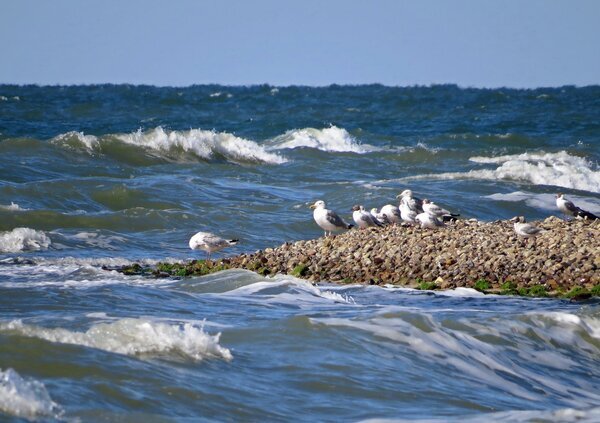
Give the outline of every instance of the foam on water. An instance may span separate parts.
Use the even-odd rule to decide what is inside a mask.
[[[57,135],[56,137],[52,138],[51,142],[54,144],[60,145],[71,148],[77,148],[84,147],[86,150],[91,151],[98,147],[100,141],[99,138],[93,135],[87,135],[82,132],[76,131],[71,131],[66,133]]]
[[[12,202],[11,203],[10,205],[0,205],[0,209],[10,211],[27,211],[28,209],[23,208],[16,203]]]
[[[0,232],[0,253],[13,253],[25,251],[34,251],[45,250],[52,244],[50,239],[44,232],[28,228],[16,228],[11,231],[5,232]]]
[[[58,418],[64,413],[59,405],[52,400],[43,383],[35,380],[27,379],[22,378],[15,370],[10,368],[4,371],[0,369],[0,411],[9,415],[30,420],[36,420],[39,418]]]
[[[332,290],[323,290],[307,281],[286,275],[276,275],[275,277],[256,282],[230,290],[225,294],[240,297],[259,296],[263,300],[272,302],[293,304],[322,302],[325,299],[327,303],[336,302],[334,303],[356,304],[355,300],[350,296],[346,295],[342,295]]]
[[[366,332],[374,337],[367,341],[379,345],[382,339],[391,342],[389,348],[401,347],[403,359],[411,361],[414,354],[426,361],[430,360],[443,368],[447,366],[465,376],[465,383],[473,382],[481,385],[483,380],[488,386],[501,390],[528,401],[542,400],[551,393],[560,397],[568,406],[579,407],[583,404],[592,405],[600,402],[600,394],[589,390],[585,381],[564,380],[553,373],[567,371],[580,367],[582,371],[595,362],[598,352],[597,336],[600,328],[600,319],[591,315],[579,315],[561,312],[535,312],[507,318],[499,316],[482,319],[461,319],[457,325],[447,325],[436,316],[428,313],[404,311],[393,313],[384,311],[366,319],[360,317],[350,318],[337,317],[323,318],[311,318],[312,323]],[[532,369],[527,363],[534,363],[547,369],[543,371]],[[535,390],[526,389],[520,381],[536,386]]]
[[[169,324],[142,318],[125,318],[109,323],[99,323],[92,325],[86,332],[79,332],[61,328],[46,328],[24,323],[20,320],[14,320],[0,323],[0,332],[7,333],[15,333],[23,336],[39,338],[52,342],[79,345],[132,356],[145,355],[177,355],[188,359],[199,360],[206,358],[220,358],[228,361],[234,358],[229,350],[219,344],[220,333],[213,335],[207,334],[202,327],[191,323],[177,324]]]
[[[327,152],[349,152],[361,154],[382,150],[380,148],[367,144],[361,144],[345,129],[332,126],[324,129],[308,128],[296,130],[291,130],[271,140],[269,149],[273,150],[303,148],[312,148]]]
[[[496,169],[476,169],[465,172],[453,172],[419,175],[400,179],[403,181],[418,180],[457,180],[464,179],[487,180],[501,180],[525,183],[536,185],[551,185],[593,192],[600,192],[600,172],[585,158],[571,155],[564,151],[556,153],[527,153],[494,157],[473,157],[469,159],[473,162],[483,164],[500,164]]]

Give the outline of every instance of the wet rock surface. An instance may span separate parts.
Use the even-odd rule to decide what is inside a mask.
[[[159,264],[159,275],[168,274],[182,276],[211,273],[212,269],[241,268],[251,270],[263,275],[288,274],[315,282],[390,284],[426,289],[450,289],[458,287],[470,287],[485,292],[534,296],[559,295],[580,299],[600,294],[600,221],[564,221],[554,216],[534,223],[546,231],[535,239],[524,240],[516,236],[511,221],[484,222],[462,220],[435,230],[403,225],[361,230],[354,229],[333,237],[287,243],[280,246],[207,263],[200,261],[172,265],[173,271],[168,270],[169,265]],[[144,274],[157,273],[155,269]]]

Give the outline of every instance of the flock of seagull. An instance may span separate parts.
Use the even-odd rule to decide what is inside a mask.
[[[380,212],[376,207],[369,211],[361,205],[356,205],[352,208],[355,225],[361,229],[389,224],[407,223],[413,225],[419,224],[423,228],[433,229],[445,226],[444,222],[456,220],[460,216],[440,207],[428,199],[421,200],[413,196],[412,191],[407,189],[397,196],[399,200],[399,206],[388,204],[382,207]],[[309,206],[314,209],[313,216],[315,221],[325,232],[326,237],[331,235],[333,231],[348,229],[354,226],[345,222],[335,211],[327,209],[324,201],[320,200]],[[564,215],[591,220],[600,219],[599,217],[574,205],[571,201],[565,198],[563,193],[558,193],[556,197],[556,206]],[[533,238],[545,231],[527,222],[523,216],[511,218],[515,233],[524,239]]]
[[[399,201],[398,207],[388,203],[379,210],[375,208],[368,211],[361,205],[352,206],[352,216],[357,227],[361,229],[404,223],[434,229],[445,226],[445,222],[456,220],[459,216],[439,206],[427,199],[422,200],[413,196],[412,190],[407,189],[396,197]],[[333,232],[351,228],[355,225],[346,223],[334,210],[327,209],[324,201],[319,200],[309,206],[313,210],[313,217],[318,226],[324,230],[326,237],[331,236]],[[227,240],[208,232],[197,232],[189,241],[189,247],[193,250],[201,250],[207,253],[206,259],[210,259],[210,254],[236,244],[239,240],[235,239]],[[583,219],[594,220],[600,218],[592,213],[584,210],[576,206],[561,193],[556,195],[556,206],[565,215]],[[524,217],[520,216],[509,220],[514,223],[514,230],[516,234],[525,239],[534,238],[545,230],[526,222]]]
[[[399,224],[403,222],[411,224],[419,224],[425,228],[435,228],[443,226],[446,221],[456,220],[459,215],[442,208],[427,199],[422,200],[413,196],[412,190],[407,189],[396,197],[400,200],[398,206],[388,204],[382,207],[380,212],[376,207],[369,211],[361,205],[354,205],[352,217],[357,227],[361,229],[376,226],[383,226],[389,224]],[[346,223],[335,211],[326,208],[326,203],[320,200],[309,206],[314,209],[313,216],[315,221],[325,232],[325,236],[330,236],[332,232],[350,228],[354,226]]]

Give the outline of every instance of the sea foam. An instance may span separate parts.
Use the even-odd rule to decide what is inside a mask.
[[[381,150],[380,148],[367,144],[360,144],[346,129],[333,126],[323,129],[307,128],[289,131],[271,140],[269,149],[273,150],[303,148],[312,148],[327,152],[349,152],[362,154]]]
[[[14,253],[24,251],[29,251],[46,250],[51,244],[50,238],[42,231],[38,231],[28,228],[16,228],[8,232],[0,232],[0,253]]]
[[[500,164],[496,169],[476,169],[465,172],[455,172],[420,175],[404,178],[403,181],[428,179],[439,180],[469,179],[484,180],[502,180],[533,184],[534,185],[550,185],[593,192],[600,192],[600,172],[585,158],[571,155],[564,151],[554,153],[526,153],[515,155],[508,155],[493,157],[470,157],[470,161],[482,164]]]
[[[10,368],[5,371],[0,370],[0,411],[9,415],[30,420],[35,420],[42,417],[48,417],[59,418],[63,411],[59,405],[52,400],[43,383],[35,380],[27,380],[23,378],[14,370]]]
[[[217,357],[228,361],[233,358],[231,352],[219,344],[220,333],[210,335],[204,332],[203,327],[199,327],[190,323],[178,324],[169,324],[142,318],[126,318],[108,323],[99,323],[92,325],[85,333],[61,328],[46,328],[24,323],[20,320],[0,323],[0,332],[15,332],[22,336],[34,337],[54,342],[79,345],[132,356],[143,355],[156,355],[175,354],[189,359],[198,360],[211,357]]]

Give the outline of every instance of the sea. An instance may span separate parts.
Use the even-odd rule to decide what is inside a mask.
[[[323,235],[308,206],[321,199],[348,221],[355,203],[369,208],[398,203],[395,197],[406,188],[468,219],[495,221],[521,215],[533,221],[559,215],[554,196],[559,191],[581,208],[600,214],[600,86],[527,89],[479,89],[445,85],[398,87],[376,85],[304,87],[196,85],[185,88],[126,85],[42,86],[0,85],[0,421],[137,422],[253,421],[392,422],[600,422],[600,302],[487,295],[465,288],[446,291],[419,291],[397,286],[313,284],[290,276],[263,277],[243,270],[229,270],[203,277],[157,279],[125,275],[109,269],[125,264],[204,259],[204,252],[189,250],[188,239],[199,230],[240,241],[214,257],[242,254]]]

